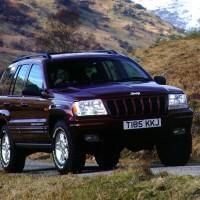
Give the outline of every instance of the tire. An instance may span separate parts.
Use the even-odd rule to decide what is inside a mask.
[[[95,155],[95,159],[100,168],[100,169],[105,170],[114,169],[119,161],[119,158],[120,156],[116,154],[113,154],[113,156],[99,155]]]
[[[163,164],[167,166],[183,166],[187,164],[190,158],[190,156],[192,149],[192,137],[190,132],[184,135],[175,136],[171,136],[161,137],[158,142],[157,146],[157,150],[159,158],[162,163]]]
[[[82,144],[77,142],[76,144],[72,139],[70,134],[64,121],[58,121],[55,125],[53,130],[52,143],[52,150],[53,158],[57,171],[61,174],[66,174],[69,172],[77,173],[81,172],[85,164],[86,155],[85,150]]]
[[[95,159],[100,168],[100,169],[105,170],[114,169],[119,161],[120,155],[120,149],[118,145],[115,143],[109,142],[106,144],[102,145],[99,149],[95,154]]]
[[[2,168],[7,172],[11,173],[22,172],[24,168],[26,156],[21,151],[16,149],[14,145],[13,141],[11,137],[8,129],[6,125],[4,125],[1,130],[1,160]]]

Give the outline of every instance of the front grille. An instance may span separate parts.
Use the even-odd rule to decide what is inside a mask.
[[[167,101],[165,96],[154,96],[148,97],[144,96],[146,97],[134,97],[120,98],[107,100],[107,106],[109,110],[111,115],[115,117],[130,116],[143,116],[158,115],[162,115],[166,113],[167,109]]]

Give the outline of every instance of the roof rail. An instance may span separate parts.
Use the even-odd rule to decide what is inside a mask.
[[[91,52],[102,53],[115,54],[119,54],[115,51],[113,50],[95,50]]]
[[[49,56],[52,55],[62,54],[66,54],[81,53],[92,53],[90,52],[95,53],[103,53],[114,54],[118,54],[116,51],[112,50],[94,50],[87,52],[88,51],[83,52],[79,51],[81,52],[48,52]]]
[[[27,55],[23,55],[19,57],[18,57],[12,61],[12,63],[19,62],[17,61],[28,59],[40,57],[47,58],[51,58],[50,54],[46,53],[44,54],[35,54]]]

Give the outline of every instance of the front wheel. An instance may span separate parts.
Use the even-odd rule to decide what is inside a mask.
[[[111,169],[115,168],[115,167],[119,161],[120,155],[120,153],[118,152],[107,152],[107,154],[97,154],[95,155],[95,159],[100,168],[100,169],[104,170]]]
[[[77,143],[73,141],[70,134],[64,121],[58,121],[54,126],[52,142],[52,148],[53,158],[55,165],[57,169],[60,174],[65,174],[69,172],[77,173],[82,171],[83,167],[84,167],[85,163],[86,154],[82,144],[81,143]]]
[[[22,151],[17,150],[14,145],[13,141],[11,137],[8,129],[6,125],[4,125],[1,130],[1,162],[3,169],[7,172],[22,172],[25,164],[25,160],[26,156],[24,155]]]
[[[100,168],[101,169],[105,170],[107,169],[111,169],[115,168],[115,167],[119,161],[120,155],[120,147],[118,143],[118,142],[117,138],[116,140],[108,141],[100,145],[98,149],[95,153],[95,159]]]
[[[192,137],[190,132],[184,135],[174,136],[170,136],[160,137],[160,138],[156,146],[157,146],[157,150],[160,160],[164,165],[169,166],[182,166],[188,163],[188,161],[189,161],[192,148]]]

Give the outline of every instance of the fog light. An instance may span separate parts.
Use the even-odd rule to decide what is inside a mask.
[[[173,130],[173,134],[176,135],[181,135],[186,133],[186,129],[184,128],[177,128]]]
[[[95,134],[91,134],[93,135],[85,135],[84,138],[86,142],[98,142],[99,140],[99,135]]]

